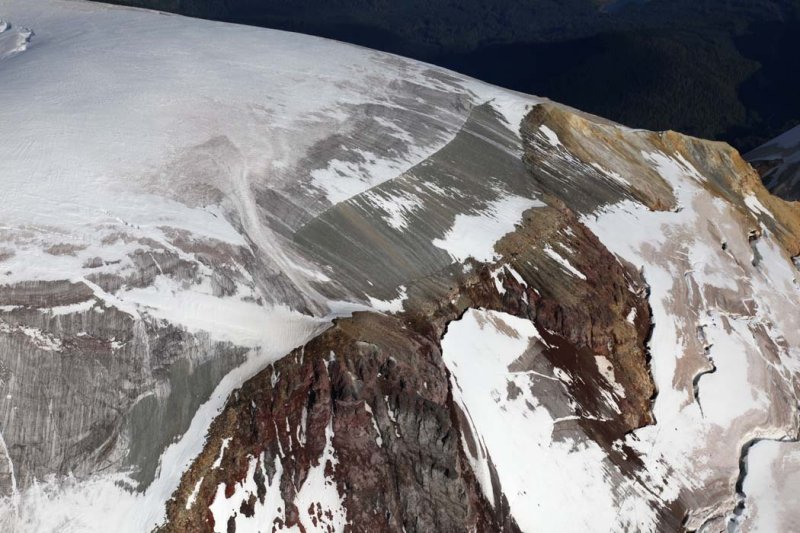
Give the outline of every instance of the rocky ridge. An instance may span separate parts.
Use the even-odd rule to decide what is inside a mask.
[[[798,482],[782,465],[796,460],[800,347],[795,257],[800,249],[798,208],[766,193],[755,171],[730,147],[674,134],[633,130],[544,100],[503,91],[428,65],[313,38],[123,9],[50,0],[40,3],[8,2],[3,17],[35,30],[25,53],[1,58],[0,177],[11,198],[0,209],[0,484],[0,522],[4,529],[104,531],[112,524],[123,530],[451,530],[742,530],[793,520],[792,507],[775,507]],[[563,500],[582,502],[569,513],[560,512]]]
[[[758,171],[768,189],[775,194],[787,200],[796,201],[800,198],[800,188],[798,184],[800,177],[800,127],[796,127],[755,149],[747,153],[745,157]]]
[[[650,407],[658,394],[649,369],[653,328],[649,287],[643,272],[610,251],[575,213],[594,209],[585,202],[617,202],[628,196],[656,211],[679,213],[682,209],[670,183],[656,166],[643,166],[636,146],[645,143],[680,160],[687,172],[702,167],[704,192],[744,206],[738,212],[754,230],[735,236],[739,242],[755,241],[765,232],[774,233],[792,255],[798,248],[796,208],[767,195],[753,171],[728,147],[670,133],[622,132],[617,126],[555,106],[537,106],[521,124],[526,166],[551,206],[527,210],[517,226],[493,245],[501,260],[485,264],[470,259],[408,288],[403,310],[395,318],[369,313],[337,320],[334,327],[258,375],[232,397],[210,431],[205,450],[184,477],[168,508],[169,521],[162,531],[201,530],[238,531],[252,521],[275,530],[297,526],[322,530],[393,531],[520,530],[489,454],[490,485],[476,488],[475,461],[485,443],[453,391],[460,386],[442,360],[442,340],[449,326],[475,308],[511,337],[520,333],[487,310],[530,321],[541,336],[541,344],[532,343],[508,370],[546,374],[527,385],[544,408],[573,425],[552,432],[554,441],[569,436],[598,443],[605,452],[614,486],[630,487],[656,510],[650,528],[661,530],[702,529],[737,517],[724,514],[726,503],[741,487],[738,470],[717,471],[721,491],[702,497],[686,486],[675,498],[664,497],[648,477],[648,458],[636,444],[636,430],[672,422],[656,420]],[[297,488],[313,482],[310,473],[327,459],[326,474],[343,499],[336,506],[314,510],[298,508]],[[608,197],[597,199],[598,188],[579,190],[612,173],[596,164],[596,149],[614,146],[613,168],[630,179],[628,187],[604,189]],[[694,350],[713,365],[712,345],[701,324],[684,349]],[[735,301],[711,288],[702,288],[719,308],[746,314],[754,311],[730,307]],[[692,380],[694,406],[703,412],[697,385],[712,368],[684,371]],[[748,209],[753,194],[778,214],[760,223],[754,218],[767,212]],[[572,177],[578,168],[595,175],[582,182],[562,175],[566,159]],[[298,438],[311,433],[310,412],[325,412],[315,420],[316,445]],[[786,403],[791,422],[786,438],[797,432],[796,406]],[[523,393],[510,378],[507,391],[495,391],[512,400]],[[633,528],[637,517],[624,517],[618,526]],[[284,502],[286,507],[262,508],[269,500]],[[687,305],[674,303],[692,314],[702,304]],[[555,390],[544,385],[548,379],[559,383]],[[578,408],[563,418],[568,404]],[[520,465],[526,462],[522,454],[513,459]],[[732,245],[721,241],[722,252]],[[609,370],[596,361],[609,361]]]

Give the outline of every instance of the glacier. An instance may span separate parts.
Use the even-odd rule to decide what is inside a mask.
[[[6,531],[245,531],[448,530],[559,531],[782,530],[799,518],[796,504],[800,353],[796,256],[800,251],[800,211],[766,192],[752,168],[731,147],[667,132],[636,131],[538,97],[517,94],[420,62],[319,38],[94,3],[65,0],[4,0],[0,5],[0,431],[0,526]]]

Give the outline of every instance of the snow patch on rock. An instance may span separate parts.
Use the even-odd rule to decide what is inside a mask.
[[[557,252],[549,245],[545,245],[544,250],[545,254],[555,261],[565,270],[572,275],[581,279],[585,281],[587,279],[585,275],[574,267],[569,261]]]
[[[423,207],[422,200],[414,194],[394,195],[383,191],[373,190],[366,193],[364,197],[374,205],[381,209],[385,213],[384,220],[393,228],[400,231],[408,228],[409,219],[412,214]]]
[[[309,471],[307,477],[296,496],[295,503],[300,512],[300,518],[307,531],[327,531],[331,533],[339,533],[343,532],[347,523],[346,511],[344,505],[345,495],[340,493],[335,480],[332,475],[338,463],[332,441],[334,432],[330,422],[326,428],[326,445],[321,456],[318,461]]]
[[[478,261],[489,262],[499,258],[494,250],[494,244],[508,233],[514,230],[515,226],[520,220],[524,211],[531,208],[544,206],[543,202],[513,195],[508,195],[492,202],[484,210],[477,214],[458,214],[453,225],[442,238],[433,239],[434,246],[445,250],[457,261],[465,261],[469,256]]]
[[[594,442],[558,441],[553,439],[553,430],[560,421],[577,418],[555,419],[537,398],[531,373],[510,371],[509,366],[533,344],[543,342],[533,322],[503,313],[469,309],[460,320],[451,322],[442,341],[443,357],[451,376],[454,399],[469,420],[478,448],[477,455],[467,454],[486,497],[495,504],[488,462],[494,465],[502,491],[508,501],[512,515],[523,531],[612,531],[617,520],[615,489],[606,469],[611,468],[604,451]],[[564,501],[582,502],[564,513]]]
[[[401,285],[397,288],[398,292],[398,296],[391,300],[380,300],[370,296],[369,299],[370,305],[376,310],[387,313],[400,313],[403,309],[403,303],[407,298],[407,288]]]

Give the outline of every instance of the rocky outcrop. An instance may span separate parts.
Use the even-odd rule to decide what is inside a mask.
[[[795,127],[772,140],[749,152],[745,156],[762,178],[766,187],[776,195],[786,200],[793,201],[800,200],[800,127]]]
[[[800,252],[800,216],[795,206],[766,193],[756,172],[730,147],[680,135],[633,130],[541,99],[509,93],[430,66],[312,38],[88,4],[12,0],[4,6],[9,17],[36,28],[36,49],[1,63],[0,182],[12,195],[0,208],[0,485],[0,530],[45,531],[62,528],[183,531],[269,529],[652,531],[746,523],[733,509],[768,511],[742,474],[742,450],[751,442],[781,441],[797,436],[800,303],[794,257]],[[793,486],[787,474],[775,486]]]
[[[608,484],[623,492],[615,505],[646,505],[651,516],[639,519],[646,529],[678,530],[728,520],[715,514],[736,497],[739,449],[720,448],[719,469],[709,473],[707,493],[689,487],[670,488],[685,470],[659,470],[669,453],[656,457],[639,440],[660,447],[661,424],[689,424],[681,431],[695,432],[691,424],[666,408],[663,422],[655,413],[658,381],[651,367],[651,335],[668,327],[654,318],[654,301],[664,321],[672,314],[694,321],[695,338],[685,337],[684,350],[697,349],[664,387],[668,395],[685,390],[689,408],[712,420],[721,414],[702,410],[708,378],[723,363],[712,346],[723,338],[717,319],[729,333],[737,329],[735,314],[758,315],[682,263],[690,286],[676,288],[665,314],[661,278],[654,297],[644,268],[657,274],[662,260],[650,250],[643,257],[606,247],[608,235],[585,215],[618,203],[633,202],[680,221],[687,205],[676,180],[685,173],[713,197],[734,206],[737,233],[721,237],[720,251],[733,255],[733,268],[759,268],[758,262],[742,264],[739,258],[763,232],[768,232],[790,252],[797,248],[797,212],[765,193],[755,173],[729,148],[668,133],[628,132],[623,143],[617,126],[551,106],[539,106],[521,124],[526,166],[547,204],[526,210],[516,227],[495,243],[496,261],[465,260],[408,283],[402,313],[389,317],[367,312],[338,320],[332,329],[255,377],[232,396],[209,434],[204,451],[187,472],[169,504],[165,530],[237,530],[253,524],[360,530],[520,530],[502,476],[493,465],[490,448],[464,403],[453,397],[460,385],[443,362],[442,341],[450,324],[469,309],[492,310],[529,321],[541,338],[508,367],[509,374],[534,376],[525,384],[509,377],[507,390],[496,390],[498,406],[531,395],[539,405],[528,410],[545,409],[560,426],[550,438],[599,444]],[[746,415],[729,436],[746,441],[753,435],[785,428],[787,411],[773,409],[766,424],[753,426]],[[304,513],[304,487],[320,482],[312,472],[322,464],[338,499],[315,500]],[[679,165],[673,172],[650,153],[672,153]],[[763,298],[756,273],[752,286],[741,286],[738,293]],[[663,366],[665,344],[659,339],[655,355]],[[635,516],[619,520],[621,528],[631,528]],[[767,343],[764,331],[753,331],[754,338]],[[694,452],[718,444],[698,442]],[[772,392],[779,396],[789,392],[780,384]],[[267,508],[276,497],[284,506]],[[740,228],[763,227],[753,234]],[[488,469],[478,473],[483,456]],[[495,323],[499,331],[511,326]]]
[[[436,342],[406,328],[401,319],[360,312],[351,318],[340,320],[328,331],[253,378],[231,397],[225,409],[212,426],[206,448],[182,481],[181,488],[168,506],[169,523],[162,531],[210,531],[216,529],[236,531],[235,524],[254,520],[263,528],[279,530],[295,526],[332,531],[340,512],[360,531],[456,531],[468,528],[499,530],[500,523],[484,500],[460,451],[460,435],[451,409],[446,371]],[[332,484],[341,499],[337,508],[322,500],[315,469],[323,469],[325,482]],[[216,510],[221,501],[235,504],[226,513]],[[334,460],[325,454],[326,446],[332,446]],[[266,509],[275,498],[280,502],[276,509]],[[300,493],[315,491],[310,501]],[[254,492],[241,492],[245,486],[255,487]]]
[[[608,446],[623,434],[652,420],[648,404],[653,390],[646,363],[646,343],[650,327],[645,285],[636,271],[616,260],[567,208],[526,215],[520,227],[497,243],[504,256],[513,258],[508,267],[471,262],[439,275],[455,284],[440,301],[416,295],[412,285],[405,312],[396,317],[364,312],[337,320],[332,328],[259,374],[234,393],[211,428],[204,450],[187,472],[168,506],[168,521],[159,531],[235,531],[253,524],[278,530],[295,526],[334,531],[344,525],[354,531],[518,531],[498,480],[494,479],[492,506],[475,478],[464,450],[475,439],[461,409],[453,402],[452,387],[441,353],[441,340],[449,323],[470,308],[496,309],[532,321],[542,331],[549,346],[540,356],[572,379],[569,392],[586,411],[607,416],[603,424],[586,417],[584,431]],[[587,267],[585,277],[570,288],[553,282],[561,277],[545,250],[557,245],[561,236],[574,251],[578,268]],[[310,509],[300,508],[307,485],[315,488],[314,468],[322,468],[341,499],[333,509],[313,500]],[[615,393],[597,369],[595,354],[607,354],[622,390]],[[617,395],[619,411],[603,404],[602,391]],[[633,308],[637,318],[628,322]],[[337,513],[347,518],[337,523]]]

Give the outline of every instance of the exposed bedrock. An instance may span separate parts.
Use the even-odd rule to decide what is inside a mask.
[[[430,158],[470,157],[469,139],[496,135],[493,149],[514,195],[529,195],[531,186],[544,192],[546,204],[528,208],[516,228],[493,246],[503,261],[487,265],[471,259],[456,265],[428,242],[454,223],[456,213],[427,197],[447,198],[441,190],[467,190],[487,207],[498,198],[487,186],[455,171],[440,175],[424,164],[368,193],[331,208],[298,232],[298,247],[330,260],[329,270],[356,289],[390,299],[401,282],[406,299],[401,317],[389,319],[370,314],[339,320],[331,331],[260,375],[234,395],[209,436],[205,451],[184,478],[169,507],[167,529],[229,527],[253,516],[286,526],[324,519],[330,527],[368,523],[377,528],[465,525],[493,529],[516,527],[501,482],[489,456],[489,487],[476,482],[466,465],[479,445],[466,413],[452,401],[452,383],[441,369],[440,341],[449,323],[470,308],[494,309],[535,323],[544,343],[513,366],[522,372],[572,376],[550,392],[537,382],[536,396],[551,414],[572,420],[558,435],[591,440],[604,447],[610,477],[624,495],[638,497],[657,517],[651,528],[675,530],[712,520],[735,496],[739,450],[735,441],[788,428],[792,409],[776,407],[759,416],[746,414],[724,433],[733,440],[698,441],[689,453],[718,453],[719,464],[697,485],[684,478],[690,472],[666,463],[670,453],[643,448],[663,445],[657,436],[662,430],[650,409],[656,390],[648,365],[648,344],[654,329],[669,330],[669,323],[653,324],[650,288],[638,268],[645,265],[657,275],[660,267],[679,273],[671,294],[660,288],[654,297],[660,313],[678,316],[684,358],[667,385],[672,398],[685,394],[685,412],[665,422],[703,439],[718,431],[719,401],[711,405],[711,422],[698,422],[692,413],[692,401],[702,419],[715,360],[730,374],[731,360],[714,356],[715,338],[758,343],[767,355],[779,357],[781,340],[756,325],[741,326],[762,311],[736,297],[737,293],[762,298],[760,263],[751,258],[767,249],[750,237],[768,231],[791,253],[796,253],[798,214],[789,206],[765,194],[752,170],[730,148],[669,133],[627,132],[622,143],[618,127],[552,106],[539,106],[522,125],[526,170],[514,164],[513,140],[497,128],[488,109],[476,109],[454,141]],[[458,430],[464,439],[419,459],[432,472],[444,453],[458,489],[471,495],[462,503],[440,498],[424,500],[426,508],[449,502],[442,516],[401,506],[402,494],[427,493],[431,480],[417,474],[388,501],[376,499],[361,477],[351,478],[362,464],[399,465],[397,445],[429,448],[425,435],[407,429],[385,436],[398,406],[373,391],[394,390],[384,369],[367,377],[362,368],[383,368],[385,351],[397,360],[395,344],[405,360],[416,361],[421,349],[437,374],[399,378],[413,398],[398,419],[412,418],[416,428],[434,426],[439,434]],[[611,252],[584,223],[584,215],[627,199],[664,213],[663,224],[675,238],[659,254],[650,246],[640,255]],[[288,435],[303,434],[302,404],[288,414],[277,410],[281,387],[299,388],[299,398],[315,397],[310,382],[332,382],[321,389],[329,398],[316,431],[332,439],[311,449]],[[750,274],[757,281],[728,290],[686,258],[684,246],[698,238],[713,243],[733,281]],[[337,496],[319,513],[303,512],[304,489],[321,481],[309,471],[330,461],[323,487],[337,486]],[[400,198],[412,190],[421,202],[397,220],[375,208],[375,195]],[[703,218],[711,216],[711,206],[729,205],[701,234],[681,225],[683,210],[696,208]],[[677,180],[690,178],[710,194],[689,205],[673,192]],[[440,396],[438,406],[456,414],[447,419],[428,413],[429,392],[450,387],[451,395]],[[772,393],[780,399],[791,391],[765,366],[763,379],[778,379]],[[242,441],[241,432],[256,421],[268,428]],[[674,154],[675,175],[669,173],[657,154]],[[392,261],[397,250],[409,250],[418,261]],[[355,434],[372,451],[353,453]],[[438,484],[435,494],[453,494],[451,485]],[[576,417],[564,407],[572,401],[581,409]],[[777,217],[750,207],[764,203]],[[373,322],[382,323],[382,338],[375,338]],[[638,434],[634,431],[649,424],[654,432]],[[515,384],[508,389],[509,398],[520,396]],[[783,303],[764,299],[762,305],[780,307]],[[436,184],[424,194],[419,188],[425,183]],[[708,323],[713,338],[700,333]],[[527,171],[536,185],[523,181]],[[437,223],[419,230],[427,219]],[[355,404],[361,415],[348,414]],[[437,217],[426,219],[435,205]],[[379,487],[389,483],[381,473]],[[305,368],[301,377],[291,367]],[[620,258],[629,255],[636,267]],[[427,238],[404,240],[421,233]]]
[[[163,531],[212,531],[217,520],[217,529],[236,531],[229,524],[244,521],[254,515],[262,527],[316,526],[323,531],[337,522],[344,508],[347,521],[361,531],[458,531],[471,526],[486,530],[498,530],[497,520],[481,497],[470,471],[460,454],[460,437],[450,410],[446,373],[436,344],[426,337],[407,330],[400,319],[360,313],[349,319],[342,319],[330,330],[251,380],[231,397],[225,410],[211,428],[208,445],[183,480],[181,487],[167,508],[170,521]],[[343,500],[317,502],[322,491],[313,469],[324,469],[323,481],[334,484],[334,493]],[[331,431],[335,462],[325,455],[327,431]],[[214,506],[232,499],[230,512],[220,512]],[[194,504],[186,503],[199,482]],[[253,485],[254,492],[243,492],[239,487]],[[312,491],[313,499],[305,499],[302,491]],[[248,467],[255,460],[255,470]]]
[[[161,531],[235,531],[250,519],[265,527],[345,528],[356,531],[518,531],[497,476],[490,487],[480,487],[464,450],[476,442],[462,410],[454,402],[440,343],[449,323],[470,308],[495,309],[533,322],[546,338],[547,348],[532,352],[516,364],[522,372],[546,366],[571,377],[564,396],[540,394],[547,410],[564,410],[567,397],[575,398],[589,417],[578,417],[577,434],[589,435],[607,448],[622,469],[633,468],[618,451],[611,450],[611,441],[650,421],[649,400],[654,392],[646,364],[646,342],[650,324],[645,285],[635,270],[618,262],[568,210],[547,208],[525,215],[519,228],[497,244],[509,261],[509,267],[467,261],[409,287],[406,311],[395,317],[365,312],[337,320],[332,328],[253,378],[231,396],[223,412],[213,423],[204,450],[186,474],[168,506],[168,521]],[[586,277],[556,283],[561,265],[546,252],[559,245]],[[337,497],[307,507],[306,491],[323,491],[326,482],[335,487]],[[595,356],[607,356],[616,377],[616,390],[598,368]],[[613,398],[611,405],[603,401],[603,391]],[[315,472],[324,467],[323,485]]]
[[[745,501],[742,527],[776,517],[770,492],[789,493],[798,486],[780,465],[797,465],[795,443],[775,441],[797,436],[800,359],[800,294],[795,259],[800,253],[800,209],[767,194],[756,172],[730,147],[668,132],[637,131],[534,97],[512,93],[402,58],[297,35],[74,2],[10,0],[3,8],[37,32],[29,51],[19,54],[14,28],[0,25],[0,53],[13,40],[15,55],[1,64],[0,183],[12,193],[0,212],[0,495],[0,530],[45,531],[69,526],[83,530],[239,531],[262,529],[401,531],[670,531],[728,524],[737,502]]]

